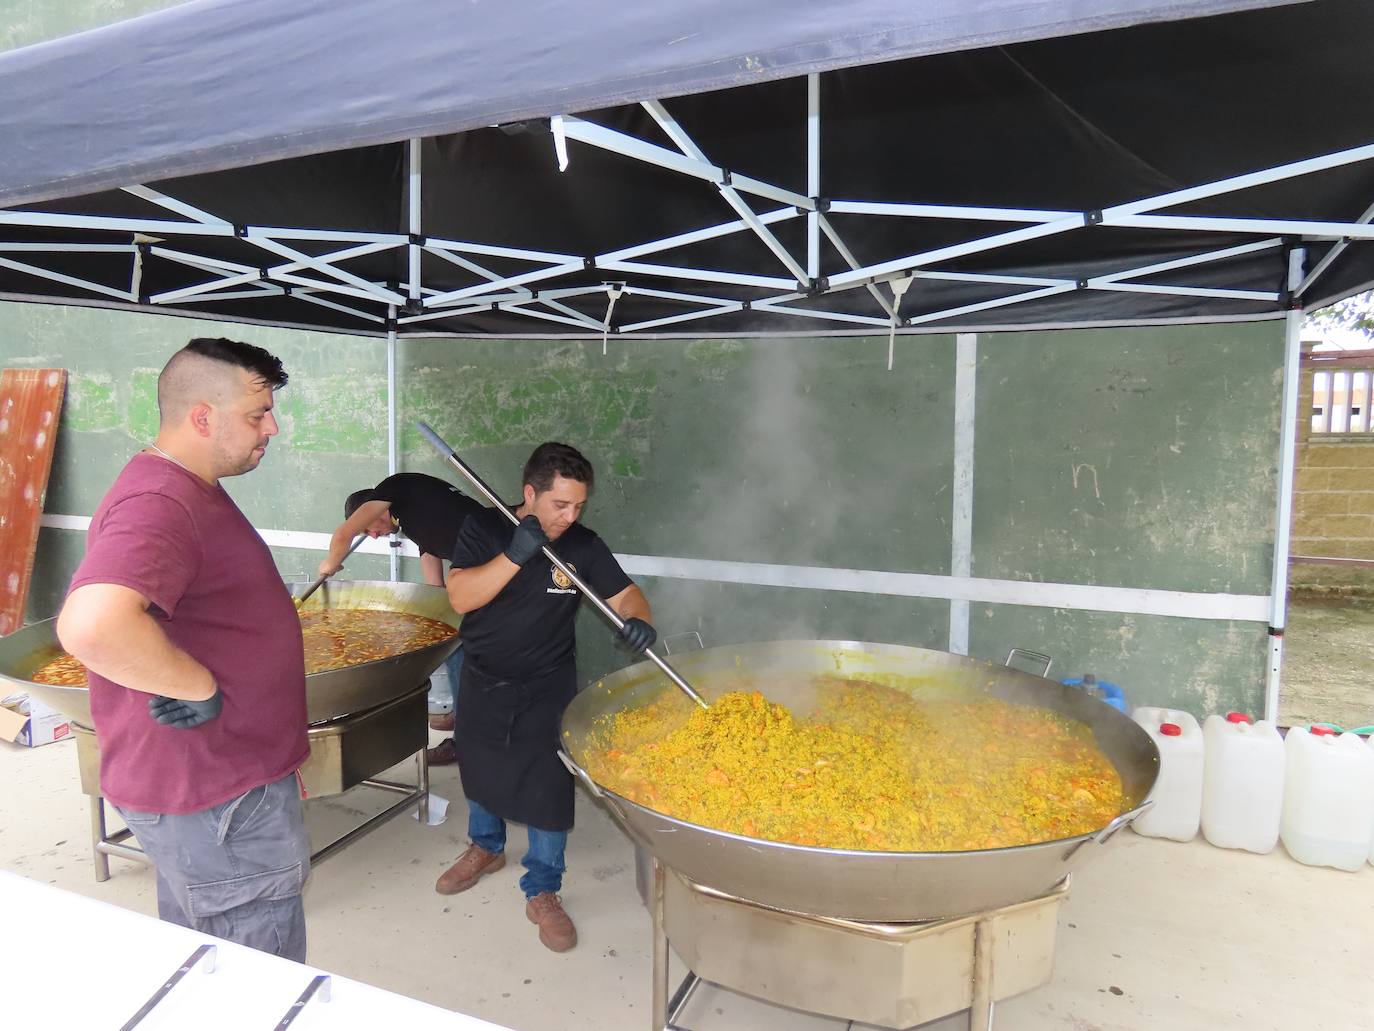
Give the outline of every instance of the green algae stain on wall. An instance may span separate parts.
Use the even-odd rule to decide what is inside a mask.
[[[160,422],[157,405],[157,381],[160,369],[134,369],[130,379],[130,395],[127,407],[127,429],[130,436],[136,441],[151,441],[157,436]]]
[[[156,395],[158,369],[136,369],[126,376],[117,376],[112,372],[98,371],[86,373],[75,371],[69,372],[69,388],[63,412],[63,428],[68,431],[97,433],[123,431],[136,441],[147,441],[155,438],[159,424]]]
[[[387,409],[385,380],[372,375],[341,374],[293,378],[288,389],[278,395],[276,414],[285,439],[295,451],[366,456],[384,452],[387,435]]]
[[[113,375],[106,373],[84,374],[71,371],[68,380],[67,394],[62,415],[63,422],[67,429],[78,432],[100,432],[114,429],[121,425],[122,418]]]
[[[701,379],[719,382],[725,380],[730,374],[742,368],[748,362],[748,352],[743,341],[728,339],[707,339],[690,342],[684,349],[684,356]]]
[[[556,376],[537,370],[502,378],[474,366],[419,368],[403,388],[401,400],[404,419],[402,446],[407,452],[427,448],[413,425],[417,418],[430,424],[458,451],[494,446],[532,447],[546,440],[557,439],[582,446],[595,441],[617,476],[638,477],[650,448],[650,399],[659,384],[656,371],[582,371],[576,376]]]

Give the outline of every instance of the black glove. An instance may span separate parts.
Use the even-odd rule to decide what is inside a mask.
[[[201,725],[219,716],[222,709],[222,695],[217,686],[210,698],[201,701],[168,698],[164,696],[153,696],[149,701],[149,712],[157,723],[181,729],[190,729]]]
[[[646,621],[633,617],[626,620],[618,635],[632,651],[641,652],[651,647],[657,639],[657,633],[654,627]]]
[[[522,566],[540,552],[541,547],[549,542],[537,517],[531,514],[524,517],[516,528],[510,543],[504,553],[508,559],[517,565]]]

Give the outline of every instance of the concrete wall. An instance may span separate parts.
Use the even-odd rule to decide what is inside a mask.
[[[1300,388],[1291,551],[1294,555],[1374,560],[1374,436],[1327,437],[1320,434],[1313,437],[1309,415],[1313,410],[1313,368],[1304,367]],[[1296,563],[1290,569],[1290,582],[1295,588],[1345,592],[1374,593],[1374,568]]]
[[[416,417],[429,421],[506,496],[516,496],[519,466],[534,443],[558,437],[586,449],[601,477],[586,519],[621,553],[783,564],[792,567],[948,574],[950,568],[955,344],[951,335],[899,338],[894,372],[885,371],[886,339],[614,341],[606,358],[598,342],[404,340],[398,347],[403,468],[448,474],[411,428]],[[972,574],[976,577],[1241,594],[1267,593],[1278,419],[1279,323],[1238,326],[983,335],[978,341]],[[154,377],[167,356],[191,335],[224,334],[251,340],[281,354],[293,379],[279,397],[282,432],[260,470],[225,484],[259,528],[326,532],[335,525],[344,495],[385,475],[385,345],[379,341],[58,306],[0,305],[0,365],[67,367],[71,381],[45,511],[89,516],[119,466],[155,433]],[[1061,676],[1092,670],[1127,687],[1135,699],[1177,703],[1197,711],[1256,706],[1261,696],[1264,636],[1260,624],[975,603],[970,616],[970,653],[999,660],[1015,645],[1051,653]],[[791,637],[830,637],[947,647],[950,605],[943,599],[648,578],[642,578],[664,633],[697,629],[712,643]],[[83,547],[79,531],[43,530],[28,616],[52,615]],[[591,613],[580,630],[582,672],[588,679],[625,662]],[[284,576],[312,571],[317,552],[275,549]],[[351,560],[352,576],[385,577],[384,558]]]

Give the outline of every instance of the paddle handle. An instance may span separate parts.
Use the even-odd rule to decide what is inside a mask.
[[[484,498],[513,524],[518,525],[521,520],[427,423],[420,421],[416,424],[421,435],[469,481]],[[546,543],[541,549],[543,553],[600,612],[620,631],[626,622],[567,564],[560,559]],[[673,668],[650,648],[644,648],[644,653],[673,683],[697,704],[705,708],[708,703]]]

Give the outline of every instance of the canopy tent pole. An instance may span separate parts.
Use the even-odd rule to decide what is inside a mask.
[[[820,105],[819,74],[813,73],[807,76],[807,193],[813,199],[820,196]],[[813,209],[807,212],[807,280],[814,282],[820,277],[820,213]]]
[[[956,338],[951,547],[950,576],[966,579],[972,577],[972,534],[976,379],[978,334],[960,333]],[[948,649],[955,654],[969,655],[970,603],[968,599],[952,599],[950,603]]]
[[[1289,254],[1287,285],[1294,292],[1292,304],[1285,317],[1285,348],[1280,451],[1269,626],[1269,663],[1266,673],[1264,718],[1272,722],[1277,721],[1287,594],[1300,375],[1301,328],[1304,312],[1296,292],[1302,283],[1306,250],[1295,247]]]
[[[398,451],[396,390],[396,359],[397,353],[396,308],[388,305],[387,332],[387,425],[388,449],[388,475],[394,475],[399,471]],[[399,579],[399,540],[394,530],[390,539],[390,579],[394,582]]]
[[[412,241],[407,246],[408,267],[407,294],[410,301],[417,302],[421,299],[421,263],[422,249],[419,242],[422,231],[422,164],[421,139],[413,138],[408,141],[407,159],[408,199],[408,230]]]
[[[413,138],[408,141],[406,156],[405,194],[403,201],[406,207],[409,238],[406,248],[407,266],[406,297],[412,307],[421,300],[421,248],[418,241],[421,230],[421,170],[421,139]],[[392,303],[387,310],[387,419],[388,441],[388,476],[396,475],[399,471],[396,376],[397,342],[397,307]],[[399,580],[399,540],[394,532],[391,537],[390,562],[390,580]]]

